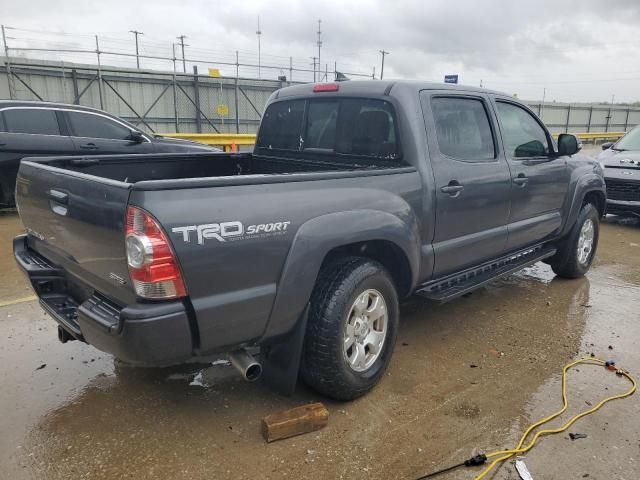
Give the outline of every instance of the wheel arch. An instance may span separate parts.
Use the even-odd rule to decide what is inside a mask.
[[[309,220],[298,229],[280,275],[276,297],[261,341],[267,341],[284,335],[293,328],[308,303],[322,267],[342,256],[359,256],[376,260],[388,270],[398,290],[399,296],[405,296],[411,292],[417,281],[420,257],[420,237],[417,221],[411,216],[409,223],[388,212],[372,210],[355,210],[328,214]]]

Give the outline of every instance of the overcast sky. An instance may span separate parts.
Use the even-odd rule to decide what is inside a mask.
[[[389,51],[385,64],[385,78],[414,78],[440,82],[445,74],[460,74],[460,83],[478,86],[482,82],[487,87],[534,100],[541,99],[545,88],[548,101],[611,101],[613,94],[616,102],[640,101],[640,0],[534,0],[474,0],[298,1],[273,0],[181,1],[156,0],[144,2],[116,0],[91,1],[83,0],[0,0],[1,22],[16,29],[7,31],[9,46],[67,47],[95,48],[91,34],[98,33],[103,50],[133,52],[133,28],[145,33],[140,38],[142,51],[151,55],[168,54],[177,34],[187,35],[187,57],[221,61],[234,62],[235,50],[240,50],[240,62],[257,63],[257,17],[261,19],[262,65],[288,66],[290,55],[297,67],[311,68],[311,57],[317,54],[317,19],[322,19],[322,64],[337,62],[338,70],[371,74],[374,65],[379,76],[381,49]],[[66,54],[60,58],[88,63],[96,56]],[[142,67],[169,68],[162,62],[142,59]],[[261,76],[272,78],[289,72],[262,69]],[[235,67],[220,65],[222,74],[235,74]],[[113,56],[105,63],[118,64],[128,60]]]

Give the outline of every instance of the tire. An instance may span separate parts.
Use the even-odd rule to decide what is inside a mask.
[[[301,365],[302,379],[319,393],[338,400],[352,400],[370,391],[379,381],[389,364],[395,345],[399,320],[398,295],[391,277],[382,265],[366,258],[348,257],[329,265],[321,271],[312,295]],[[353,342],[350,348],[344,349],[347,337]],[[380,340],[381,348],[373,347]]]
[[[590,268],[597,249],[599,234],[599,213],[595,206],[591,204],[584,204],[575,223],[570,232],[560,247],[557,254],[552,257],[548,262],[551,266],[555,274],[564,278],[578,278],[584,275]],[[580,238],[584,228],[589,229],[588,224],[591,223],[591,240],[590,247],[587,252],[587,243],[583,242],[584,237]]]

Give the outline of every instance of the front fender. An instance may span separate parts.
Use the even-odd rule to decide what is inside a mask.
[[[294,327],[309,301],[322,263],[328,253],[334,248],[365,241],[382,240],[391,242],[400,248],[406,257],[411,271],[411,286],[416,285],[420,258],[420,237],[417,221],[412,214],[405,221],[390,213],[363,209],[327,214],[309,220],[300,227],[294,239],[281,274],[276,296],[268,324],[262,337],[262,341],[286,334]]]
[[[594,191],[602,193],[606,197],[606,192],[605,183],[603,177],[597,173],[594,172],[581,175],[575,182],[575,188],[573,189],[573,193],[568,215],[561,234],[561,238],[567,235],[575,223],[579,214],[584,199],[587,193]]]

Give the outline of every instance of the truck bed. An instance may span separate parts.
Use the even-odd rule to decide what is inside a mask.
[[[399,167],[398,162],[393,163],[381,161],[372,165],[370,158],[365,165],[352,161],[342,161],[331,158],[320,160],[264,156],[258,156],[251,153],[213,153],[195,154],[182,154],[135,155],[123,156],[61,157],[34,161],[53,167],[113,180],[120,182],[133,184],[144,181],[163,180],[198,179],[216,177],[233,177],[255,175],[268,175],[372,169]]]

